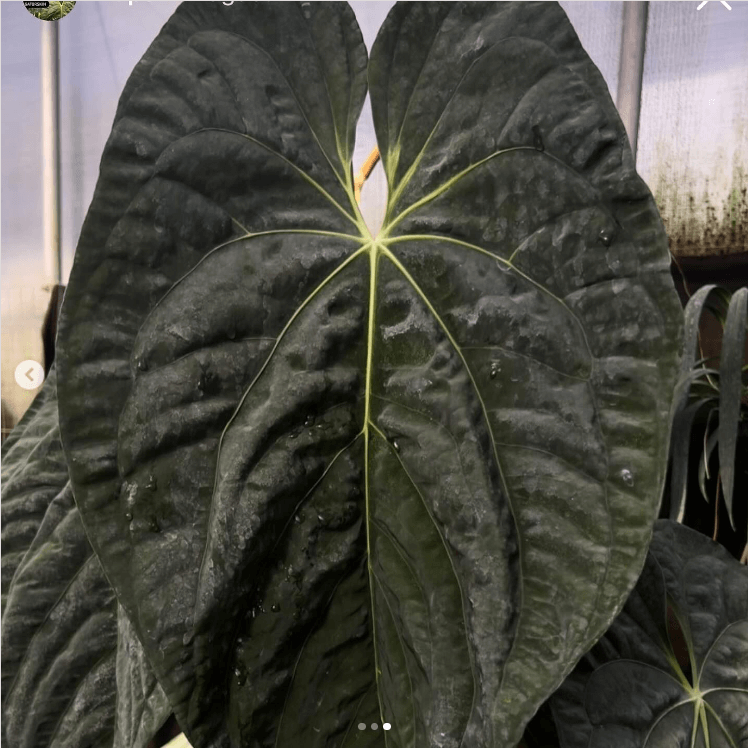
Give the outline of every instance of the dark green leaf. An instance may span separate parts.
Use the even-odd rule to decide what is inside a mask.
[[[704,308],[709,302],[714,303],[721,289],[713,283],[701,287],[691,296],[684,310],[684,332],[682,353],[675,406],[676,412],[683,410],[686,406],[693,369],[697,362],[699,330],[702,315]]]
[[[84,746],[114,748],[143,748],[171,712],[162,689],[157,685],[125,618],[121,620],[118,638],[115,596],[87,539],[74,501],[59,437],[53,372],[13,434],[17,435],[4,458],[3,508],[2,743],[9,748],[55,748]],[[6,590],[5,577],[13,577]]]
[[[706,484],[706,480],[710,478],[709,469],[709,461],[716,445],[718,440],[718,429],[708,435],[708,423],[704,436],[704,446],[699,464],[698,476],[701,493],[704,499],[708,502],[711,501],[707,495]],[[713,414],[710,411],[710,416]]]
[[[733,529],[735,525],[733,513],[733,496],[736,449],[741,408],[742,386],[742,371],[746,339],[748,303],[748,288],[741,288],[733,294],[730,304],[723,334],[720,364],[720,393],[718,439],[719,468],[727,512]]]
[[[136,636],[132,626],[122,607],[118,606],[117,622],[118,628],[116,659],[116,726],[113,744],[113,748],[142,748],[147,745],[170,715],[172,711],[164,692],[153,674],[142,647]]]
[[[689,477],[691,432],[694,419],[707,407],[711,405],[711,401],[707,399],[702,399],[689,405],[683,410],[674,415],[671,440],[671,462],[672,466],[670,518],[679,522],[683,521]]]
[[[37,534],[13,579],[2,624],[3,730],[9,748],[48,748],[71,745],[111,745],[114,725],[116,622],[116,604],[113,592],[85,536],[73,498],[72,489],[69,482],[50,504]]]
[[[490,733],[498,745],[511,745],[520,738],[516,728],[557,681],[557,673],[582,654],[584,639],[595,640],[605,629],[639,571],[659,498],[656,494],[673,380],[666,382],[654,361],[662,361],[672,374],[680,314],[663,271],[667,263],[664,238],[646,186],[638,178],[604,80],[581,49],[566,18],[553,4],[471,3],[464,5],[401,3],[391,12],[373,48],[370,77],[374,119],[391,195],[381,241],[397,258],[382,263],[382,280],[416,329],[427,331],[437,352],[422,381],[429,382],[438,363],[466,378],[465,406],[454,388],[450,393],[452,408],[474,409],[472,432],[485,447],[468,460],[492,467],[485,494],[501,497],[504,552],[510,559],[515,536],[521,558],[516,572],[510,568],[502,596],[514,604],[493,614],[491,632],[497,645],[474,664],[480,672],[501,671],[501,678],[481,682],[466,735]],[[415,427],[418,410],[430,443],[437,444],[437,429],[448,425],[429,394],[407,400],[398,392],[396,399],[413,410],[386,404],[390,432]],[[436,500],[449,468],[442,457],[414,473]],[[455,433],[457,444],[469,442],[468,433]],[[421,432],[412,445],[427,443]]]
[[[184,3],[167,23],[125,89],[102,161],[101,177],[82,233],[62,312],[58,353],[63,441],[85,527],[180,722],[193,745],[423,748],[515,744],[527,720],[618,612],[641,567],[661,495],[680,338],[680,309],[669,275],[667,240],[650,193],[639,177],[606,85],[556,4],[408,3],[395,6],[377,39],[369,71],[377,132],[391,191],[383,233],[371,238],[353,197],[350,162],[355,124],[365,95],[366,51],[349,7],[330,3]],[[387,734],[356,726],[385,720],[393,726]]]
[[[50,399],[56,397],[56,370],[53,364],[48,375],[41,388],[23,415],[21,419],[4,441],[0,449],[0,455],[2,463],[0,477],[4,483],[28,454],[30,449],[48,429],[49,416],[37,418],[37,414]],[[24,445],[15,448],[20,441],[25,441]],[[48,405],[45,413],[51,412]]]
[[[47,380],[23,417],[3,444],[2,455],[2,499],[0,503],[0,515],[2,519],[2,605],[4,617],[6,597],[15,572],[32,542],[50,503],[68,481],[68,473],[60,442],[55,391],[56,379],[53,367]]]
[[[620,615],[592,652],[597,664],[592,672],[580,665],[550,700],[563,748],[685,748],[689,746],[710,746],[714,748],[739,748],[748,744],[748,569],[731,557],[724,548],[699,533],[672,521],[661,520],[657,524],[646,568]],[[677,650],[669,637],[668,602],[679,620],[692,666],[684,669],[678,663]]]

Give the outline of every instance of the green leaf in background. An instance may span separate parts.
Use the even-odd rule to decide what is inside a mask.
[[[609,630],[550,700],[563,748],[741,748],[748,745],[748,571],[721,546],[697,532],[669,520],[658,521],[645,570],[621,613]],[[678,622],[687,651],[689,667],[681,667],[678,661],[677,628],[668,623],[668,610]]]
[[[676,411],[683,410],[687,404],[694,366],[698,364],[699,350],[699,330],[702,314],[705,308],[712,308],[717,300],[720,289],[713,284],[700,287],[690,298],[684,311],[684,331],[682,352],[679,375],[677,395],[675,406]]]
[[[746,340],[748,304],[748,288],[742,288],[734,293],[730,302],[724,329],[720,361],[720,386],[719,401],[718,450],[720,465],[720,472],[726,506],[732,527],[736,529],[733,513],[733,497],[736,449],[744,386],[742,380]]]
[[[43,386],[19,422],[3,443],[1,456],[2,466],[2,492],[0,506],[0,515],[2,522],[2,608],[4,617],[6,598],[13,576],[32,542],[51,502],[68,481],[68,473],[60,441],[55,392],[57,375],[53,366]]]
[[[689,474],[689,458],[691,433],[694,423],[702,423],[701,417],[705,411],[709,413],[704,430],[704,447],[699,461],[698,478],[702,495],[709,501],[705,482],[708,477],[708,460],[716,445],[719,453],[719,474],[728,516],[733,529],[735,525],[733,501],[737,443],[740,423],[743,418],[743,401],[747,391],[743,381],[748,305],[748,288],[743,288],[731,293],[712,284],[699,289],[689,300],[685,309],[685,331],[679,379],[676,390],[673,436],[670,452],[671,474],[670,517],[681,522],[685,511]],[[724,327],[721,344],[721,354],[718,370],[707,366],[708,358],[699,357],[699,327],[704,309],[709,310]],[[717,425],[714,431],[709,431],[713,415],[717,415]]]
[[[111,745],[114,724],[116,623],[116,599],[84,534],[69,482],[50,504],[37,534],[13,579],[2,624],[3,732],[8,748],[36,748],[71,745]]]
[[[115,595],[87,539],[73,497],[59,437],[54,368],[22,420],[3,444],[2,537],[3,595],[2,642],[2,745],[11,748],[56,748],[86,746],[102,748],[144,748],[171,710],[162,689],[158,685],[123,614],[118,620]]]
[[[62,311],[58,356],[62,437],[85,529],[192,746],[463,748],[515,745],[526,722],[616,615],[642,566],[663,483],[682,314],[670,279],[667,240],[650,193],[635,171],[625,134],[602,77],[582,49],[565,14],[553,3],[401,3],[391,11],[374,46],[368,70],[376,129],[390,189],[385,225],[376,238],[365,227],[353,194],[350,154],[367,84],[366,50],[350,7],[335,3],[184,3],[170,19],[127,83],[102,160],[101,175],[82,233]],[[391,723],[388,731],[357,728],[357,724]]]
[[[671,494],[670,518],[682,523],[684,517],[687,494],[689,470],[691,464],[690,455],[691,430],[694,421],[710,407],[714,407],[712,401],[708,398],[703,398],[688,405],[682,410],[677,412],[674,417],[673,422],[671,445],[671,458],[673,468],[671,478],[672,489]]]

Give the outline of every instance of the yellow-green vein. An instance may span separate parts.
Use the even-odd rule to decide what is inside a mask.
[[[400,272],[426,306],[444,333],[460,359],[471,383],[481,408],[482,413],[491,444],[494,458],[503,492],[507,500],[514,527],[518,550],[520,560],[522,556],[522,541],[517,524],[516,514],[501,464],[487,408],[472,371],[459,345],[449,329],[425,293],[400,261],[386,246],[382,246],[381,251]],[[519,630],[521,619],[524,612],[524,592],[522,580],[523,572],[520,561],[519,568],[520,580],[518,585],[519,595],[519,619],[517,623],[517,632]],[[507,657],[511,657],[511,651],[516,640],[516,635],[511,644]],[[502,671],[502,684],[504,674]]]
[[[373,572],[371,560],[371,537],[370,524],[368,519],[371,515],[370,476],[370,443],[371,439],[369,430],[371,406],[371,387],[373,368],[373,346],[375,334],[376,316],[376,294],[377,272],[379,257],[377,246],[373,244],[368,248],[370,265],[369,290],[369,312],[367,334],[367,354],[365,380],[363,429],[365,442],[364,449],[364,477],[365,499],[367,566],[367,570],[371,580]],[[379,677],[380,673],[376,639],[376,622],[373,585],[370,580],[372,636],[375,666],[375,681],[382,722],[384,722],[384,712],[379,683]]]
[[[466,599],[452,555],[449,550],[446,540],[429,507],[421,491],[405,465],[400,455],[394,448],[390,441],[386,436],[373,422],[369,421],[369,426],[385,443],[400,465],[403,472],[413,487],[420,499],[441,541],[453,572],[460,596],[463,619],[465,626],[466,645],[470,661],[471,673],[473,680],[473,699],[470,712],[466,725],[468,724],[474,708],[477,695],[477,679],[475,673],[475,664],[470,642],[467,633],[468,628],[467,624]]]
[[[275,748],[278,748],[278,742],[281,732],[282,721],[285,714],[286,708],[297,669],[301,659],[304,650],[310,639],[317,629],[316,625],[309,627],[309,631],[303,643],[298,652],[289,681],[289,685],[281,712],[278,720],[276,734],[276,739],[274,743]],[[326,615],[330,604],[338,588],[345,578],[341,576],[336,583],[328,599],[328,605],[323,607],[318,618],[318,622],[322,620]]]
[[[442,241],[455,244],[493,259],[496,263],[510,268],[516,273],[562,306],[577,325],[583,340],[590,364],[590,370],[585,378],[597,422],[602,425],[599,408],[591,380],[594,363],[594,357],[585,329],[576,313],[572,310],[564,300],[554,294],[534,279],[517,268],[510,262],[499,257],[479,246],[457,239],[427,235],[407,235],[401,237],[397,237],[384,242],[385,249],[388,257],[393,259],[399,266],[404,267],[387,248],[388,244],[411,240],[419,240]],[[603,483],[606,514],[608,521],[608,529],[609,541],[607,554],[608,558],[603,577],[599,585],[596,600],[601,598],[608,576],[614,541],[614,534],[613,521],[608,494],[607,477]],[[428,305],[446,332],[446,327],[426,298],[421,290],[414,286]],[[590,616],[585,637],[592,625],[594,617]],[[456,347],[461,358],[465,361],[462,351]],[[507,491],[507,495],[511,510],[512,504]],[[470,373],[471,379],[476,389],[475,381]],[[489,428],[493,445],[493,435]],[[607,452],[606,454],[606,468],[607,466]],[[596,601],[595,610],[598,607]],[[518,532],[518,542],[520,542]]]
[[[272,235],[291,234],[307,234],[325,236],[336,238],[347,239],[360,243],[363,237],[334,232],[294,229],[282,229],[280,230],[271,230],[243,235],[231,239],[218,245],[208,252],[196,263],[172,284],[169,288],[156,302],[145,317],[138,330],[138,335],[155,311],[170,294],[183,282],[195,272],[214,254],[238,242]]]
[[[294,312],[277,337],[276,342],[262,366],[246,390],[224,428],[219,439],[216,455],[214,483],[211,495],[207,526],[210,529],[215,508],[215,496],[219,479],[219,467],[221,451],[224,439],[233,422],[237,417],[246,399],[256,383],[266,370],[275,352],[292,324],[301,313],[322,290],[329,283],[357,258],[369,250],[369,245],[364,245],[351,255],[343,262],[321,282]],[[208,542],[210,535],[208,531],[202,549],[197,582],[193,607],[193,627],[194,625],[194,610],[197,604],[197,597],[201,587]]]
[[[390,616],[403,656],[405,664],[405,668],[410,688],[410,699],[412,722],[413,746],[415,748],[416,742],[416,710],[413,692],[413,681],[408,664],[406,651],[402,636],[398,628],[394,613],[386,594],[384,586],[372,568],[371,571],[371,576],[381,588],[381,592]],[[385,736],[385,744],[386,742],[386,734]]]
[[[710,704],[704,700],[702,703],[707,711],[708,710],[716,721],[725,736],[729,742],[732,748],[739,748],[728,731],[718,714]]]
[[[261,141],[249,135],[239,132],[217,127],[206,127],[195,131],[186,136],[183,139],[211,131],[222,132],[226,134],[243,138],[263,149],[282,160],[295,171],[308,183],[317,190],[344,216],[360,230],[362,228],[359,222],[356,218],[346,211],[319,183],[303,170],[282,154]]]
[[[408,207],[394,218],[390,217],[390,210],[395,207],[393,202],[389,201],[384,223],[384,228],[380,234],[381,239],[387,238],[392,228],[399,223],[408,215],[425,204],[431,201],[450,188],[456,183],[477,168],[500,155],[516,151],[529,151],[540,153],[536,148],[529,146],[516,146],[497,151],[467,167],[446,181],[434,190]]]
[[[431,624],[430,609],[425,593],[416,574],[414,566],[401,549],[399,544],[386,527],[373,517],[369,520],[377,527],[383,538],[387,540],[404,563],[410,574],[421,596],[426,613],[426,617],[429,639],[429,653],[430,657],[429,676],[433,683],[433,652],[434,648]]]

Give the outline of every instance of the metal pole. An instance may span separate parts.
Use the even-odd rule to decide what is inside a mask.
[[[43,233],[45,266],[48,282],[53,285],[61,283],[60,204],[60,152],[59,121],[59,62],[58,21],[43,21],[41,24],[42,136],[43,182]]]
[[[636,0],[629,0],[623,3],[623,23],[619,64],[617,99],[617,107],[629,138],[632,151],[636,160],[645,48],[649,3]]]

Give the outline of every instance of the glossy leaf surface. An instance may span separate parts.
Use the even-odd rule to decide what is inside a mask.
[[[718,428],[718,447],[725,502],[733,529],[735,529],[733,506],[733,493],[735,478],[735,461],[738,436],[738,425],[741,418],[742,398],[744,394],[743,371],[745,354],[746,334],[748,330],[748,288],[744,287],[736,291],[731,298],[724,329],[720,362],[720,395],[719,406],[720,418]]]
[[[748,569],[731,557],[723,547],[695,531],[671,521],[661,520],[657,524],[646,567],[634,591],[614,624],[552,698],[551,703],[561,739],[561,748],[645,748],[685,748],[689,747],[736,748],[748,745]],[[688,667],[680,667],[673,625],[668,626],[668,605],[677,620],[687,648]]]
[[[3,728],[9,748],[23,748],[90,744],[97,746],[111,745],[114,725],[116,624],[116,599],[84,534],[69,482],[51,503],[31,546],[13,580],[2,625],[2,665],[4,685]]]
[[[116,702],[111,705],[116,719],[113,748],[143,748],[148,745],[157,732],[170,716],[172,711],[165,693],[153,674],[146,656],[130,622],[121,606],[118,606],[117,623],[117,647],[115,655],[116,691]]]
[[[614,617],[641,567],[662,487],[681,314],[669,275],[666,238],[649,191],[637,176],[623,130],[600,74],[585,55],[564,13],[555,4],[407,3],[394,7],[377,40],[368,69],[377,134],[391,190],[385,228],[370,236],[353,197],[350,157],[366,86],[367,60],[362,38],[348,5],[328,3],[185,3],[166,25],[128,82],[102,162],[102,173],[82,234],[62,313],[59,356],[62,434],[87,532],[192,745],[445,747],[512,746],[531,715]],[[357,728],[387,721],[391,731]]]
[[[60,442],[54,369],[13,434],[3,457],[3,576],[13,577],[3,588],[2,651],[2,743],[9,748],[61,748],[65,746],[88,746],[98,748],[143,748],[171,711],[165,696],[152,673],[124,614],[118,618],[115,595],[85,534],[74,499]]]
[[[41,390],[2,446],[2,500],[0,504],[0,514],[2,522],[2,605],[4,617],[6,598],[13,576],[32,542],[50,503],[69,480],[60,438],[55,394],[56,377],[54,366]]]

